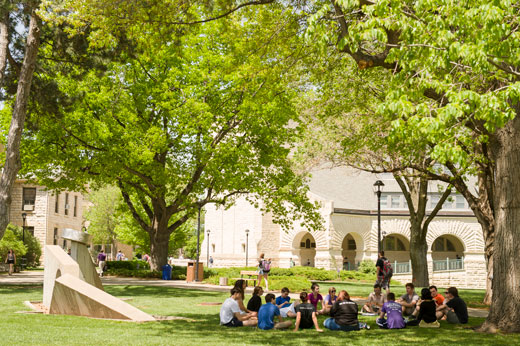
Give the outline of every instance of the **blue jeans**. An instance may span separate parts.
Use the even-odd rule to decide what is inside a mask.
[[[359,323],[356,325],[350,325],[346,326],[340,325],[335,322],[334,318],[329,318],[324,321],[324,326],[329,329],[332,330],[352,331],[356,331],[361,329],[359,328],[363,328],[365,324],[363,323]]]

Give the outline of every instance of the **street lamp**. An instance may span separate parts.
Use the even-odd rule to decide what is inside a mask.
[[[210,255],[209,248],[210,248],[209,241],[210,231],[209,229],[206,231],[207,235],[207,266],[209,269],[209,259]]]
[[[384,184],[381,180],[377,180],[374,184],[374,191],[377,195],[378,201],[378,252],[382,251],[381,236],[381,194]]]
[[[26,220],[27,215],[26,213],[22,213],[23,226],[22,227],[22,239],[24,246],[25,244],[25,236]]]
[[[246,268],[248,265],[248,241],[249,229],[247,229],[245,230],[246,238]]]
[[[199,254],[200,242],[200,235],[201,215],[201,207],[199,204],[198,211],[198,217],[197,236],[197,240],[196,259],[195,276],[195,280],[197,283],[199,276],[199,258],[200,252]]]

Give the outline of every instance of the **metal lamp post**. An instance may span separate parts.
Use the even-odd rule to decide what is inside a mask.
[[[246,238],[246,268],[248,265],[248,241],[249,229],[247,229],[245,230]]]
[[[374,191],[377,195],[378,201],[378,251],[379,253],[382,249],[381,238],[381,196],[382,188],[384,184],[381,180],[377,180],[374,184]]]
[[[209,263],[210,253],[210,249],[209,251],[210,247],[209,242],[210,231],[209,229],[206,231],[207,235],[207,266],[209,269]]]
[[[199,276],[199,258],[200,252],[199,254],[200,242],[200,233],[201,213],[201,207],[199,204],[198,211],[198,217],[197,236],[197,241],[196,258],[195,277],[194,281],[196,281],[197,283]]]
[[[22,213],[23,226],[22,227],[22,239],[24,246],[25,244],[25,236],[26,220],[27,215],[26,213]]]

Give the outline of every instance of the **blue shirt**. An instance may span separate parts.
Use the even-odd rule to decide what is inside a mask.
[[[288,296],[284,298],[281,296],[280,296],[276,298],[275,302],[278,306],[285,302],[290,302],[290,299],[292,299]],[[290,304],[286,304],[281,307],[281,308],[285,308],[290,306]]]
[[[280,311],[278,307],[272,303],[268,303],[261,306],[258,315],[258,328],[265,330],[274,329],[274,317],[280,315]]]
[[[402,314],[402,305],[394,301],[388,301],[383,304],[381,311],[387,313],[387,323],[389,329],[400,329],[405,327],[405,323]]]

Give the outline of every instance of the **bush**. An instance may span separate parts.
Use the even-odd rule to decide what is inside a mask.
[[[360,263],[358,270],[360,272],[368,274],[376,275],[377,269],[374,262],[369,260],[365,260]]]
[[[145,261],[134,259],[135,260],[127,261],[107,261],[107,267],[110,269],[118,269],[139,270],[143,270],[150,269],[150,264]]]
[[[26,231],[24,236],[20,227],[10,224],[6,229],[4,236],[0,241],[0,252],[3,261],[8,249],[13,249],[17,257],[17,264],[21,264],[22,257],[26,257],[26,265],[29,267],[36,267],[40,265],[40,258],[42,254],[41,246],[39,240],[30,233]],[[25,238],[25,243],[21,240]]]

